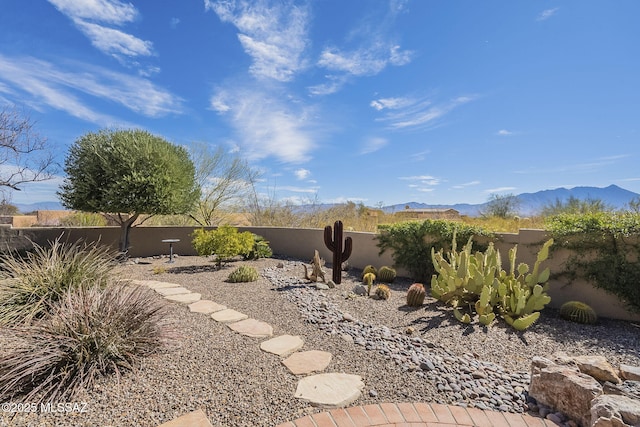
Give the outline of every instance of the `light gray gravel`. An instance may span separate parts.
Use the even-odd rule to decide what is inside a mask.
[[[361,375],[365,384],[365,393],[355,404],[413,401],[457,403],[455,388],[466,383],[458,366],[478,367],[488,378],[476,378],[468,371],[469,381],[483,381],[487,386],[486,406],[497,406],[489,400],[506,398],[510,391],[493,389],[501,378],[528,374],[531,357],[549,355],[560,350],[573,354],[603,354],[615,365],[621,363],[640,365],[639,329],[630,323],[602,320],[597,326],[584,326],[563,321],[554,310],[545,310],[539,322],[524,333],[517,333],[499,323],[490,328],[463,325],[454,320],[450,310],[430,299],[422,309],[407,309],[404,299],[410,280],[400,280],[392,286],[391,300],[384,301],[361,297],[346,297],[359,279],[359,271],[345,272],[343,282],[334,289],[319,291],[310,288],[301,279],[301,262],[283,261],[284,268],[275,267],[281,260],[273,259],[248,262],[263,273],[258,283],[225,283],[228,273],[243,262],[236,262],[219,271],[206,259],[195,257],[177,257],[175,264],[166,264],[166,259],[145,259],[143,263],[119,267],[119,277],[165,281],[176,283],[219,303],[271,324],[275,335],[288,334],[302,336],[306,342],[302,350],[324,350],[334,354],[327,371]],[[74,402],[87,402],[87,413],[19,414],[11,422],[8,414],[1,414],[0,425],[33,426],[155,426],[197,409],[203,409],[214,426],[272,426],[319,410],[293,398],[298,378],[290,374],[277,356],[259,350],[259,340],[242,336],[202,314],[190,313],[186,306],[173,303],[169,308],[180,333],[173,347],[146,359],[137,373],[126,373],[118,383],[112,378],[101,379],[96,388],[74,397]],[[356,330],[382,331],[381,340],[393,343],[400,354],[403,350],[402,343],[421,339],[420,356],[432,357],[435,370],[429,371],[395,359],[388,353],[356,343],[358,338]],[[326,323],[308,323],[307,318],[317,310],[316,304],[327,312]],[[331,316],[345,314],[352,316],[353,321],[329,321]],[[406,350],[408,361],[426,363],[416,355]],[[483,396],[473,397],[465,402],[476,407]],[[169,267],[168,273],[153,274],[154,267]],[[417,331],[411,336],[405,335],[408,326]],[[515,406],[524,403],[511,394]],[[442,387],[455,383],[450,392]],[[348,337],[347,328],[355,334]]]

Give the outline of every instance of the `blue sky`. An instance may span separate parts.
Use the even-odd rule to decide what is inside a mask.
[[[251,0],[2,0],[0,19],[0,104],[15,104],[30,111],[40,133],[47,137],[62,164],[69,145],[84,133],[107,127],[141,127],[184,146],[201,141],[240,154],[263,173],[260,191],[297,202],[317,198],[322,202],[361,201],[370,206],[414,201],[433,204],[482,203],[492,194],[520,193],[560,187],[616,185],[640,193],[640,24],[640,2],[634,0],[511,1],[417,0]],[[62,175],[49,182],[26,187],[12,196],[14,204],[53,200]]]

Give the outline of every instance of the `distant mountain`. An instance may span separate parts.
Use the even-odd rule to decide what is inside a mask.
[[[552,204],[557,200],[565,202],[571,197],[583,200],[589,199],[600,200],[615,209],[621,209],[627,206],[630,201],[635,198],[640,197],[640,194],[621,188],[615,185],[611,185],[605,188],[593,187],[575,187],[570,189],[564,188],[559,188],[551,190],[544,190],[533,193],[523,193],[516,196],[520,203],[518,208],[519,214],[525,216],[534,215],[540,212],[544,206]],[[411,209],[424,209],[428,208],[447,209],[451,208],[457,210],[461,215],[478,216],[484,211],[488,203],[475,204],[435,205],[415,202],[386,206],[382,210],[389,213],[404,210],[407,205]]]
[[[43,201],[45,202],[40,202],[28,204],[14,203],[14,205],[18,208],[21,213],[28,213],[33,212],[39,210],[63,210],[65,209],[60,202],[48,201]]]

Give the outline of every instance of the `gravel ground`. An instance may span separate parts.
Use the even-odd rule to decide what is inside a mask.
[[[396,361],[393,355],[360,345],[344,333],[343,324],[369,330],[385,326],[384,333],[401,343],[409,339],[422,342],[422,348],[432,353],[434,362],[465,364],[483,367],[504,377],[526,378],[533,355],[547,356],[561,350],[574,355],[598,354],[606,356],[614,366],[622,363],[640,366],[640,331],[637,325],[603,319],[595,326],[579,325],[561,320],[555,310],[545,309],[538,323],[523,333],[516,332],[499,322],[488,328],[459,324],[448,309],[430,298],[420,310],[405,307],[405,291],[412,282],[401,278],[391,286],[392,294],[388,301],[347,296],[359,279],[358,270],[343,273],[343,282],[334,289],[319,291],[307,286],[303,280],[301,262],[273,259],[247,262],[263,273],[258,282],[233,284],[224,282],[229,273],[244,262],[235,262],[216,272],[211,261],[197,257],[177,257],[175,264],[166,264],[166,259],[143,259],[141,263],[118,267],[118,276],[124,279],[146,279],[177,283],[209,299],[271,324],[275,334],[300,335],[306,341],[303,350],[323,350],[334,354],[327,371],[361,375],[366,388],[357,405],[386,402],[422,401],[446,403],[461,402],[452,391],[441,388],[439,369],[453,372],[449,364],[430,373]],[[280,357],[259,350],[260,340],[242,336],[201,314],[192,313],[184,306],[171,302],[169,309],[179,333],[174,346],[145,359],[137,373],[125,373],[118,382],[113,378],[100,379],[95,389],[80,393],[71,403],[86,403],[85,412],[17,414],[13,419],[8,413],[1,414],[0,425],[33,426],[155,426],[197,409],[203,409],[214,426],[271,426],[321,410],[293,398],[298,379],[280,363]],[[318,304],[340,316],[347,312],[354,320],[322,325],[305,320],[318,308],[312,305]],[[493,386],[491,374],[484,384],[489,388]],[[166,272],[154,275],[154,269],[165,267]],[[408,326],[416,330],[410,337],[405,334]],[[282,262],[285,268],[275,267]]]

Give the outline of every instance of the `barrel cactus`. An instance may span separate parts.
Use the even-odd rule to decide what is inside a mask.
[[[426,292],[423,284],[419,283],[413,283],[410,287],[407,293],[407,305],[411,307],[420,307],[424,303],[425,295],[426,297]]]
[[[561,306],[560,311],[561,317],[567,320],[584,324],[595,324],[597,321],[597,314],[590,306],[585,303],[577,301],[568,301]]]
[[[376,275],[378,280],[384,283],[391,283],[395,280],[396,276],[396,270],[392,268],[387,266],[382,266],[378,271],[377,275]]]
[[[228,281],[232,283],[245,282],[250,282],[257,281],[259,277],[258,273],[254,267],[248,266],[241,266],[229,274]]]
[[[387,300],[390,298],[391,294],[390,288],[387,285],[381,284],[376,287],[375,294],[379,299]]]
[[[363,269],[362,273],[362,277],[364,280],[364,276],[368,273],[371,273],[375,275],[377,275],[377,269],[372,265],[368,265]]]

